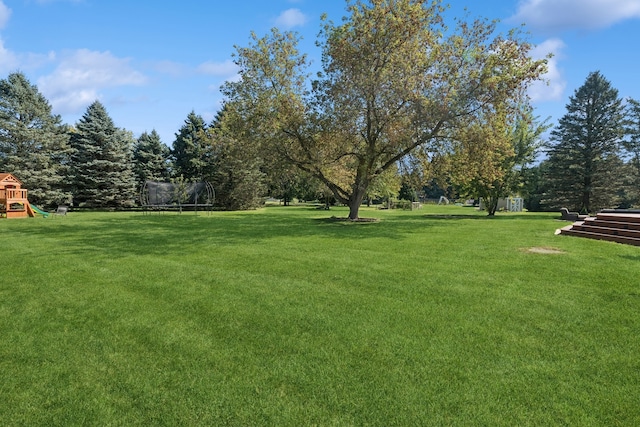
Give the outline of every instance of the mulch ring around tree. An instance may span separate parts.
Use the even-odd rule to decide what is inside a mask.
[[[350,219],[347,217],[341,217],[331,216],[328,220],[332,222],[342,222],[363,223],[369,223],[378,222],[381,221],[377,218],[364,218]]]

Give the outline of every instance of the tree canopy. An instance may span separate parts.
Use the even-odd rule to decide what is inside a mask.
[[[324,18],[318,44],[322,49],[322,72],[311,80],[308,60],[297,50],[297,34],[275,30],[261,39],[252,33],[252,43],[247,47],[237,47],[235,61],[240,68],[240,79],[223,87],[230,111],[265,149],[280,156],[325,184],[339,201],[350,206],[349,219],[358,219],[360,206],[369,186],[382,174],[408,155],[425,154],[455,142],[456,130],[474,123],[481,114],[501,108],[510,117],[525,97],[526,87],[546,70],[546,60],[532,60],[529,55],[531,47],[516,30],[505,36],[494,36],[496,22],[457,20],[454,30],[445,25],[444,8],[439,1],[413,0],[373,0],[348,2],[349,16],[339,26]]]
[[[628,118],[626,132],[628,135],[628,139],[624,141],[624,147],[630,158],[631,167],[630,170],[630,184],[632,201],[636,203],[640,203],[640,101],[633,99],[628,99],[627,114]]]
[[[220,207],[230,210],[249,209],[260,206],[265,192],[264,178],[265,174],[262,169],[264,162],[258,147],[251,138],[247,138],[247,129],[242,128],[243,122],[235,120],[237,116],[230,114],[226,104],[214,120],[211,126],[207,129],[208,157],[207,179],[211,181],[216,189],[216,204]]]
[[[169,166],[170,154],[170,149],[166,145],[162,143],[160,137],[156,131],[152,129],[151,133],[143,132],[137,140],[133,148],[133,152],[134,170],[139,189],[146,180],[157,181],[168,181],[171,175],[171,171]]]
[[[66,165],[70,149],[67,128],[61,124],[61,117],[53,114],[50,104],[38,90],[36,86],[32,85],[22,73],[16,72],[9,75],[6,79],[0,80],[0,171],[12,173],[20,179],[28,190],[32,203],[44,206],[52,206],[70,201],[70,194],[64,187],[66,175]]]
[[[122,207],[131,205],[135,198],[135,179],[132,169],[132,152],[133,138],[129,132],[116,128],[113,121],[100,101],[95,101],[87,109],[84,115],[78,122],[76,128],[71,137],[71,143],[73,150],[71,158],[71,169],[74,191],[74,203],[91,207]]]
[[[602,74],[596,71],[589,74],[584,84],[576,90],[566,107],[567,111],[551,134],[548,172],[549,190],[546,196],[548,205],[555,207],[566,207],[583,212],[591,212],[599,208],[615,205],[619,186],[616,182],[620,175],[616,172],[621,163],[619,155],[624,134],[625,112],[623,104],[618,92]]]
[[[206,131],[207,127],[203,118],[193,111],[188,114],[187,118],[177,134],[173,146],[172,154],[175,162],[175,176],[182,176],[186,179],[192,181],[198,181],[203,179],[207,165],[206,157],[209,146]]]
[[[536,151],[541,146],[540,135],[550,127],[545,123],[538,123],[530,108],[524,107],[514,123],[508,123],[505,117],[500,114],[492,115],[488,121],[472,123],[469,127],[460,130],[457,144],[453,153],[448,159],[448,173],[460,192],[468,196],[483,198],[489,216],[493,216],[497,210],[499,199],[520,191],[524,181],[526,169],[534,160]]]

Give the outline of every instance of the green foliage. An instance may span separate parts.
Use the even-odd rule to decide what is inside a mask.
[[[467,126],[481,110],[490,110],[511,101],[517,104],[528,84],[539,77],[546,68],[546,60],[533,61],[529,56],[531,46],[515,32],[493,38],[495,23],[479,20],[472,23],[460,21],[455,29],[446,29],[441,2],[400,0],[399,1],[348,2],[349,15],[340,26],[324,20],[318,44],[322,49],[322,71],[316,80],[309,81],[307,58],[298,52],[296,34],[275,31],[261,39],[252,33],[252,45],[237,50],[236,61],[241,70],[239,82],[226,82],[223,92],[251,133],[251,138],[322,182],[340,202],[350,206],[349,218],[356,219],[363,199],[377,178],[410,154],[429,150],[452,130]]]
[[[391,207],[394,209],[411,210],[412,208],[412,201],[407,199],[398,199],[400,200],[395,200],[390,203]]]
[[[59,116],[52,114],[50,104],[38,90],[36,86],[30,84],[22,73],[16,72],[9,75],[6,79],[0,80],[0,171],[15,174],[24,184],[24,188],[28,189],[31,203],[48,207],[68,202],[71,196],[66,187],[66,167],[70,150],[68,142],[69,138]]]
[[[175,172],[176,176],[182,175],[189,180],[200,181],[207,173],[206,169],[208,165],[207,159],[209,147],[207,135],[206,131],[207,127],[203,118],[192,111],[188,115],[183,125],[180,129],[173,144],[172,154],[175,164]]]
[[[627,180],[626,180],[628,192],[627,199],[630,205],[640,206],[640,102],[629,98],[627,108],[627,125],[626,132],[629,138],[623,142],[623,146],[626,152],[630,157],[628,173],[626,174]]]
[[[171,183],[174,184],[174,190],[173,199],[177,201],[179,208],[179,212],[182,213],[182,205],[188,200],[189,196],[188,189],[189,181],[185,179],[183,175],[179,176],[171,179]]]
[[[398,198],[402,200],[405,200],[413,202],[418,201],[418,193],[416,189],[412,187],[409,183],[405,182],[403,182],[399,193],[398,194]]]
[[[282,169],[267,168],[266,179],[268,182],[267,186],[268,196],[281,200],[286,206],[295,198],[306,200],[311,200],[315,199],[318,192],[318,187],[317,180],[290,165],[282,165]]]
[[[448,161],[451,165],[444,169],[461,194],[468,197],[483,198],[489,216],[495,215],[499,199],[515,195],[522,195],[524,189],[523,185],[527,169],[534,161],[538,149],[542,144],[539,137],[551,126],[539,122],[533,115],[532,109],[526,105],[510,114],[498,111],[486,114],[484,120],[457,132],[458,143]]]
[[[535,212],[544,211],[545,208],[542,201],[546,192],[546,179],[548,167],[548,161],[544,160],[532,167],[527,168],[523,170],[523,181],[522,194],[524,198],[524,207],[529,211]]]
[[[567,112],[560,120],[558,125],[552,132],[549,146],[548,193],[544,202],[548,206],[554,208],[564,207],[582,212],[592,212],[599,209],[618,206],[621,171],[620,152],[624,131],[625,111],[617,90],[598,72],[591,72],[581,87],[576,90],[567,107]]]
[[[0,358],[2,367],[0,417],[4,425],[258,426],[357,425],[384,426],[467,425],[479,426],[640,425],[640,408],[637,403],[640,306],[637,278],[638,247],[554,235],[557,214],[507,214],[492,219],[470,208],[430,206],[416,212],[363,209],[363,214],[381,219],[375,223],[337,222],[326,213],[305,207],[269,208],[256,211],[201,214],[71,213],[65,218],[0,221],[4,250],[12,255],[10,280],[0,280]],[[554,249],[560,254],[532,253],[529,248]],[[346,216],[349,210],[336,207],[331,215]]]
[[[136,176],[137,186],[139,188],[148,180],[162,182],[167,182],[171,176],[170,159],[170,150],[166,145],[162,143],[160,137],[156,131],[154,130],[150,133],[145,132],[138,138],[133,150],[134,172]]]
[[[264,174],[261,170],[262,160],[250,149],[249,142],[236,140],[219,131],[212,133],[210,143],[213,148],[210,165],[213,171],[208,178],[216,190],[216,205],[227,210],[241,210],[252,209],[262,205],[262,197],[265,192],[264,179]]]
[[[130,132],[116,128],[111,118],[104,107],[99,101],[95,101],[87,110],[80,120],[71,136],[71,144],[73,151],[71,158],[71,174],[73,181],[73,191],[74,203],[81,206],[96,207],[124,207],[132,205],[136,195],[135,186],[135,177],[132,170],[132,148],[134,140]]]
[[[366,195],[368,199],[382,199],[389,200],[398,196],[401,189],[401,178],[398,173],[398,168],[394,166],[390,168],[383,173],[377,176],[369,186]]]

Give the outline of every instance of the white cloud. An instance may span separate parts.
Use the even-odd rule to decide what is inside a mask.
[[[605,28],[625,19],[640,18],[640,0],[522,0],[519,5],[517,13],[506,21],[517,24],[524,23],[533,28],[548,31],[558,31],[570,29],[596,29]]]
[[[56,55],[52,52],[45,54],[27,53],[17,54],[5,47],[2,39],[0,37],[0,73],[4,73],[13,72],[17,70],[25,71],[32,70],[39,68],[54,61]]]
[[[41,91],[50,101],[55,111],[60,114],[69,113],[76,113],[100,97],[100,90],[113,87],[139,85],[146,83],[146,77],[129,65],[129,59],[115,57],[109,52],[99,52],[82,49],[63,53],[59,64],[52,74],[42,77],[38,80],[37,85]]]
[[[281,27],[284,29],[289,29],[298,26],[303,26],[308,20],[307,16],[302,13],[299,9],[295,8],[290,9],[286,10],[279,15],[275,22],[277,27]]]
[[[0,37],[0,72],[4,73],[12,71],[18,68],[19,61],[15,54],[9,50],[5,48],[2,40]]]
[[[547,65],[548,71],[543,77],[546,81],[539,81],[534,83],[529,89],[529,95],[533,102],[552,101],[556,101],[562,99],[566,86],[566,82],[557,63],[562,57],[562,51],[565,47],[564,41],[557,39],[549,39],[538,45],[532,50],[531,55],[535,59],[540,59],[544,58],[549,54],[554,55],[548,61]]]
[[[6,6],[2,0],[0,0],[0,29],[3,29],[10,17],[11,13],[11,9],[10,9]]]
[[[210,61],[202,64],[197,67],[197,70],[199,73],[217,76],[221,76],[225,77],[237,74],[238,70],[238,66],[234,62],[230,60],[226,60],[225,62],[219,63],[214,62]]]

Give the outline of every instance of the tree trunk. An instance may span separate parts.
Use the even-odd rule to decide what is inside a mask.
[[[488,213],[488,216],[494,216],[498,206],[498,201],[500,200],[496,197],[491,196],[487,198],[487,204],[486,208]]]
[[[348,207],[349,205],[349,215],[348,220],[359,220],[359,209],[361,205],[365,195],[365,191],[355,191],[349,200]]]
[[[586,190],[585,189],[582,196],[581,207],[579,211],[580,214],[588,214],[590,210],[590,191]]]
[[[587,168],[587,172],[585,174],[582,196],[581,205],[579,212],[581,214],[588,214],[590,210],[590,198],[592,190],[591,191],[592,185],[592,179],[591,177],[593,173],[590,163]]]

